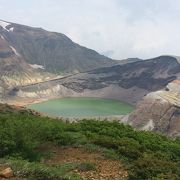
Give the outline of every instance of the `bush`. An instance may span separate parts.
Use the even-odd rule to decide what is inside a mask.
[[[67,180],[71,179],[76,180],[80,180],[82,179],[78,174],[72,173],[68,173],[72,170],[77,168],[77,165],[75,164],[67,164],[56,166],[52,166],[44,165],[36,162],[31,163],[27,161],[23,160],[15,160],[10,159],[12,160],[6,160],[7,164],[12,167],[13,170],[16,176],[16,177],[32,179],[41,180],[55,180],[53,179],[60,180]]]
[[[180,175],[180,171],[178,164],[169,161],[163,160],[159,160],[155,158],[148,157],[144,157],[137,160],[132,164],[134,165],[130,167],[130,172],[131,172],[129,176],[130,179],[139,179],[137,180],[143,179],[141,180],[147,179],[151,179],[157,177],[161,175],[165,176],[166,175],[174,177],[175,175],[179,177]]]
[[[93,144],[101,146],[110,149],[108,148],[113,149],[118,149],[118,144],[116,140],[111,138],[107,136],[100,136],[96,135],[98,136],[91,140],[91,141]]]

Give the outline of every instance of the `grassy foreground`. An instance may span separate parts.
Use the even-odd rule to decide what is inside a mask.
[[[82,179],[79,175],[70,171],[71,169],[83,166],[81,164],[67,164],[56,166],[51,166],[40,163],[40,160],[48,154],[43,154],[36,149],[43,144],[49,142],[59,146],[78,146],[94,150],[102,151],[104,155],[110,158],[116,159],[124,163],[124,166],[128,169],[129,179],[180,179],[180,138],[173,140],[161,135],[152,132],[136,131],[129,126],[124,125],[117,122],[113,122],[89,120],[83,120],[77,123],[70,123],[34,115],[30,111],[22,110],[15,110],[8,106],[0,105],[0,163],[7,164],[12,167],[15,173],[19,177],[33,179]]]

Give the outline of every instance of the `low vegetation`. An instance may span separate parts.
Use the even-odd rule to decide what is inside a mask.
[[[42,158],[48,155],[38,150],[38,147],[45,143],[50,142],[55,145],[62,146],[67,146],[82,147],[90,151],[101,151],[106,157],[115,159],[121,161],[128,170],[129,179],[180,179],[180,137],[173,140],[162,135],[151,132],[137,131],[127,125],[124,125],[117,122],[113,122],[89,120],[83,120],[77,123],[70,123],[59,120],[55,120],[45,117],[39,117],[32,114],[31,111],[21,110],[16,110],[12,109],[8,106],[2,108],[0,115],[0,163],[4,163],[10,165],[13,169],[18,177],[26,177],[34,179],[82,179],[79,175],[69,170],[78,169],[85,171],[95,169],[94,165],[90,163],[78,164],[65,164],[57,166],[51,166],[40,163]]]

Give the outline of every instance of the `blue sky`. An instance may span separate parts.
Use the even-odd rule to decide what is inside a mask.
[[[85,46],[96,50],[101,53],[106,53],[117,59],[121,59],[130,57],[149,58],[165,54],[180,55],[180,0],[0,0],[0,19],[4,20],[28,25],[37,27],[41,27],[51,31],[55,31],[63,33],[70,37],[74,41]]]

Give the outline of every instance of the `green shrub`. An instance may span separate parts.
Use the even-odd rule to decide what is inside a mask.
[[[134,162],[133,161],[133,166],[130,167],[130,174],[129,178],[132,179],[143,179],[141,180],[147,179],[151,179],[157,177],[161,174],[170,176],[174,177],[174,175],[180,177],[180,169],[178,165],[178,164],[169,161],[163,160],[159,160],[155,158],[149,157],[145,157],[139,159]]]
[[[111,138],[107,136],[98,136],[98,135],[93,139],[91,141],[93,144],[101,146],[107,148],[114,149],[118,149],[118,144],[116,140]]]
[[[80,163],[77,167],[78,170],[83,171],[89,171],[96,170],[95,164],[90,162],[83,162],[85,163]]]
[[[16,176],[16,177],[32,179],[41,180],[68,180],[73,179],[81,180],[82,178],[77,174],[70,172],[71,171],[74,169],[76,169],[78,165],[76,164],[67,164],[56,166],[50,166],[42,164],[36,162],[31,163],[27,161],[23,160],[15,160],[10,159],[12,160],[6,160],[6,163],[10,166],[11,166]]]

